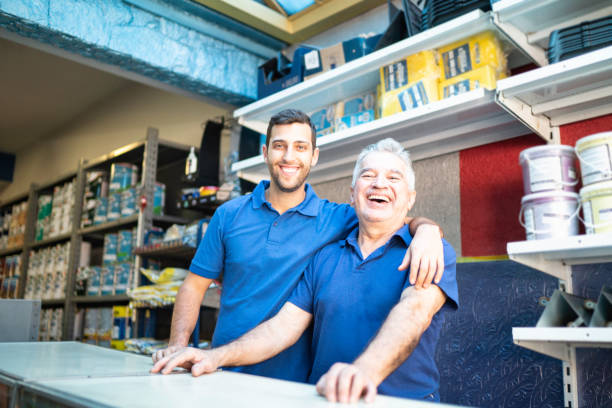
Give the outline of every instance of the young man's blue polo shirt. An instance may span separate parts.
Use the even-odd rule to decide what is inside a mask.
[[[387,244],[377,249],[363,260],[357,240],[358,228],[352,231],[346,239],[326,246],[314,256],[289,301],[314,316],[313,340],[312,349],[314,360],[309,382],[314,383],[336,362],[352,363],[363,351],[376,334],[391,310],[399,302],[402,291],[409,286],[409,271],[396,270],[412,240],[406,225],[394,234]],[[379,385],[378,391],[382,394],[410,398],[428,398],[438,399],[439,375],[434,359],[435,350],[443,320],[442,309],[433,318],[429,327],[423,334],[418,345],[406,361],[391,374]],[[458,305],[458,294],[455,265],[456,257],[453,248],[443,239],[445,267],[443,277],[438,285],[448,297],[443,309],[456,309]]]
[[[216,347],[227,343],[239,337],[277,313],[295,288],[314,253],[325,245],[345,237],[358,223],[352,207],[319,199],[309,185],[305,186],[306,196],[302,203],[280,215],[265,198],[265,191],[269,186],[269,181],[262,181],[251,194],[239,197],[219,207],[212,218],[202,241],[190,266],[190,271],[206,278],[217,279],[223,274],[223,289],[221,294],[220,309],[212,343]],[[229,369],[242,372],[289,380],[306,382],[311,367],[310,348],[311,337],[309,331],[293,346],[277,356],[259,364]]]

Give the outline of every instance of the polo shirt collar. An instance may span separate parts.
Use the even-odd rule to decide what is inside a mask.
[[[395,233],[391,238],[391,239],[396,236],[404,242],[406,248],[410,246],[412,239],[409,229],[409,225],[405,225],[397,231]],[[345,240],[343,240],[342,245],[343,246],[349,245],[356,249],[359,248],[358,241],[358,235],[359,227],[357,226],[351,231]]]
[[[306,183],[305,186],[305,192],[306,194],[304,200],[297,206],[292,209],[306,216],[312,216],[314,217],[318,215],[319,203],[319,199],[311,186]],[[266,189],[270,186],[270,180],[262,180],[256,187],[252,193],[253,207],[255,209],[262,207],[266,203],[271,208],[272,208],[271,204],[266,200],[265,193]]]

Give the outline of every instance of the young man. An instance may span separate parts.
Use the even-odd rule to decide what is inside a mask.
[[[444,242],[445,273],[439,283],[423,290],[417,290],[410,284],[408,272],[400,273],[393,268],[401,259],[412,238],[403,219],[415,201],[414,176],[409,157],[400,144],[391,139],[385,139],[365,149],[359,157],[354,172],[351,196],[360,224],[344,239],[328,245],[316,253],[293,293],[277,315],[235,341],[210,351],[187,349],[159,361],[153,369],[168,374],[176,366],[190,368],[194,376],[210,372],[221,366],[252,364],[270,357],[292,345],[313,321],[314,330],[312,343],[314,359],[309,381],[317,384],[317,390],[333,402],[356,402],[362,394],[370,402],[378,390],[387,395],[438,401],[439,376],[434,357],[442,322],[440,309],[445,305],[456,310],[459,301],[455,274],[455,253],[450,245]]]
[[[319,199],[305,180],[318,159],[319,152],[316,146],[315,128],[306,114],[295,110],[285,110],[271,118],[262,152],[269,169],[271,181],[262,181],[251,194],[237,198],[219,207],[215,213],[190,267],[191,272],[179,290],[174,309],[169,347],[153,355],[154,363],[186,346],[195,325],[204,293],[212,281],[223,274],[223,286],[220,309],[212,343],[216,347],[234,340],[277,313],[294,289],[315,252],[327,244],[345,237],[358,224],[354,211],[349,205],[338,204]],[[411,224],[413,234],[418,226],[413,243],[407,251],[408,260],[404,261],[404,269],[411,263],[411,280],[418,285],[428,286],[431,281],[440,279],[443,269],[441,243],[438,226],[419,225],[413,220]],[[242,372],[295,381],[306,381],[311,367],[310,354],[311,333],[307,332],[291,347],[268,361],[234,369]],[[399,262],[392,269],[397,270]]]

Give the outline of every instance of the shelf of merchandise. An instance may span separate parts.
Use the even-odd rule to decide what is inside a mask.
[[[41,306],[44,307],[63,307],[65,302],[65,298],[62,298],[58,299],[45,299],[41,300]]]
[[[495,93],[481,88],[408,111],[403,112],[318,138],[317,146],[320,150],[319,163],[310,170],[309,183],[318,183],[350,175],[359,152],[368,145],[385,137],[393,137],[409,150],[413,160],[419,160],[532,133],[531,131],[495,102]],[[232,169],[238,172],[240,177],[255,183],[268,178],[268,170],[261,155],[235,163]]]
[[[599,116],[612,112],[612,46],[604,48],[563,61],[497,81],[497,97],[499,104],[527,124],[533,132],[539,135],[548,142],[559,143],[558,126]]]
[[[23,249],[23,245],[19,245],[19,246],[10,247],[8,248],[0,249],[0,257],[8,256],[11,255],[16,254],[22,251]]]
[[[309,182],[316,183],[350,175],[354,162],[359,151],[368,144],[384,136],[393,137],[410,150],[413,158],[418,160],[531,133],[529,129],[497,104],[494,92],[480,89],[432,103],[410,111],[404,112],[318,138],[316,143],[321,151],[318,165],[311,169]],[[379,80],[379,68],[417,52],[446,45],[454,39],[460,39],[488,30],[496,32],[509,51],[510,65],[519,65],[528,62],[527,58],[494,24],[490,12],[475,10],[461,16],[291,87],[236,110],[233,115],[243,125],[265,134],[269,118],[275,113],[286,108],[297,107],[306,112],[310,112],[348,97],[375,90]],[[238,172],[239,177],[257,183],[268,175],[261,155],[234,163],[231,170]]]
[[[571,358],[572,348],[612,348],[612,328],[592,327],[514,327],[512,330],[514,343],[518,345],[560,360],[569,361]]]
[[[84,236],[91,236],[100,235],[107,232],[110,232],[136,225],[139,220],[139,214],[133,214],[133,215],[121,218],[117,220],[101,224],[79,229],[78,234]],[[187,222],[185,218],[168,215],[153,215],[152,219],[152,223],[167,226],[173,224],[184,224]]]
[[[507,244],[507,251],[510,259],[538,270],[565,281],[570,281],[571,265],[612,262],[612,233],[604,234],[581,235],[559,238],[513,242]]]
[[[30,247],[31,249],[35,249],[47,246],[65,241],[70,239],[72,234],[71,232],[67,232],[67,233],[60,234],[56,236],[47,238],[40,241],[36,241],[31,244]]]
[[[196,209],[213,210],[217,207],[224,203],[225,201],[218,200],[216,193],[211,195],[203,196],[200,197],[177,201],[176,206],[179,209]]]
[[[127,294],[118,294],[116,295],[111,295],[89,296],[74,296],[72,299],[73,302],[77,304],[121,304],[128,303],[130,299]]]
[[[19,278],[17,286],[16,298],[23,298],[25,289],[26,277],[29,254],[29,246],[34,237],[36,226],[36,206],[35,185],[31,184],[27,193],[18,195],[3,201],[0,205],[2,207],[8,207],[21,202],[26,201],[27,210],[23,244],[15,247],[0,249],[0,256],[14,255],[19,254],[20,258]]]
[[[542,66],[547,65],[546,51],[548,47],[548,39],[551,32],[578,24],[582,22],[601,18],[612,14],[612,4],[607,0],[590,0],[586,2],[571,0],[501,0],[492,4],[493,16],[496,25],[502,30],[520,47],[530,54],[535,61]]]
[[[201,305],[207,307],[215,309],[219,309],[220,305],[220,287],[215,287],[207,289]],[[153,309],[160,307],[173,307],[175,303],[169,303],[161,306],[150,304],[146,302],[135,300],[131,300],[130,303],[134,308]]]
[[[195,255],[196,249],[195,247],[184,245],[180,239],[174,240],[136,248],[132,251],[136,255],[149,258],[160,258],[174,260],[190,260]]]

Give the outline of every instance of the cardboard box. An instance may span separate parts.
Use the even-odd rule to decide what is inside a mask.
[[[306,56],[304,63],[306,68],[304,80],[306,80],[314,77],[321,73],[331,70],[368,54],[373,51],[381,35],[366,37],[356,37],[317,51],[313,51]]]
[[[342,117],[336,118],[335,127],[335,131],[337,132],[375,120],[375,112],[374,108],[369,110],[363,111],[350,114]]]
[[[445,81],[441,81],[439,87],[440,99],[446,98],[481,88],[492,90],[496,90],[496,81],[505,77],[504,73],[498,75],[496,69],[487,65],[465,73]]]
[[[380,78],[381,90],[382,94],[402,88],[426,78],[438,78],[440,75],[440,69],[438,65],[438,56],[436,52],[428,50],[411,55],[404,59],[380,68]]]
[[[335,109],[335,105],[331,105],[314,112],[310,115],[311,121],[314,125],[317,131],[316,136],[318,137],[329,134],[333,133],[334,129]]]
[[[381,102],[382,117],[390,116],[396,113],[414,109],[432,102],[437,101],[439,97],[438,90],[438,78],[434,77],[430,78],[424,78],[416,82],[398,89],[381,94]]]
[[[484,66],[489,66],[495,69],[498,75],[506,72],[507,68],[507,62],[499,41],[493,32],[486,31],[442,47],[438,50],[441,56],[442,72],[442,80],[447,80]]]

